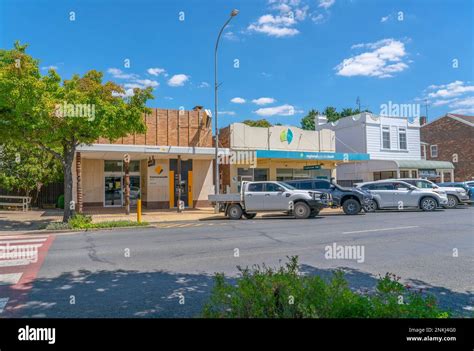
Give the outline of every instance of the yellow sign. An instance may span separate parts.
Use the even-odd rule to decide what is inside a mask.
[[[159,175],[163,172],[163,168],[159,165],[157,166],[156,166],[154,170],[155,170],[155,172]]]

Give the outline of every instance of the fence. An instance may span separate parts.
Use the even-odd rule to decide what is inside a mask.
[[[64,194],[64,184],[61,182],[57,182],[46,185],[42,187],[38,195],[36,197],[36,191],[34,191],[29,195],[34,199],[34,203],[32,200],[31,206],[34,207],[42,208],[46,205],[53,205],[57,203],[57,200],[60,195]],[[17,196],[26,196],[25,192],[20,190],[8,191],[4,189],[0,188],[0,195]]]

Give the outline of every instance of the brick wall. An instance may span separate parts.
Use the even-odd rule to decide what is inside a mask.
[[[474,176],[474,128],[466,124],[445,116],[431,123],[421,127],[420,132],[422,141],[428,143],[426,159],[431,160],[447,161],[452,162],[455,167],[454,173],[455,177],[455,181],[463,181],[472,179]],[[430,145],[438,145],[438,157],[431,159]],[[457,163],[453,158],[457,153]]]
[[[98,139],[98,143],[105,144],[120,144],[143,145],[168,146],[181,146],[212,147],[212,131],[211,124],[206,114],[203,110],[197,110],[185,111],[161,109],[152,109],[151,114],[144,115],[147,129],[144,134],[133,134],[113,141],[103,138]]]

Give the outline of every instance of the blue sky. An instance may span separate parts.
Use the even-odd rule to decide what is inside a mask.
[[[218,31],[234,7],[240,10],[224,34],[219,48],[220,102],[219,126],[246,119],[266,118],[272,122],[299,125],[301,117],[311,108],[322,110],[329,104],[337,108],[354,107],[359,96],[362,107],[379,114],[382,104],[420,104],[423,115],[425,100],[429,102],[428,113],[430,120],[448,112],[474,115],[473,40],[473,2],[469,0],[384,0],[225,0],[134,0],[63,0],[57,1],[27,0],[0,0],[0,47],[9,49],[15,40],[30,44],[29,53],[39,59],[45,75],[48,67],[54,67],[63,78],[92,69],[103,71],[107,80],[114,80],[127,88],[153,86],[155,99],[148,103],[150,107],[190,109],[198,104],[213,109],[213,49]],[[71,10],[76,17],[71,22]]]

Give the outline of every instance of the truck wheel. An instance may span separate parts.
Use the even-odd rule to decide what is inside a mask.
[[[350,215],[354,215],[358,214],[361,210],[361,206],[358,201],[357,201],[353,199],[347,199],[343,204],[343,210],[345,214]]]
[[[241,219],[243,212],[242,208],[241,207],[239,204],[233,204],[229,206],[227,213],[229,219],[236,220]]]
[[[303,202],[299,202],[294,205],[294,207],[293,212],[296,218],[299,219],[305,219],[309,217],[311,213],[310,207],[305,203]]]
[[[251,219],[255,218],[256,214],[257,213],[243,213],[243,215],[245,218],[250,220]]]
[[[454,208],[458,205],[458,201],[456,197],[457,196],[452,195],[448,195],[448,203],[446,204],[446,208],[450,209]]]

